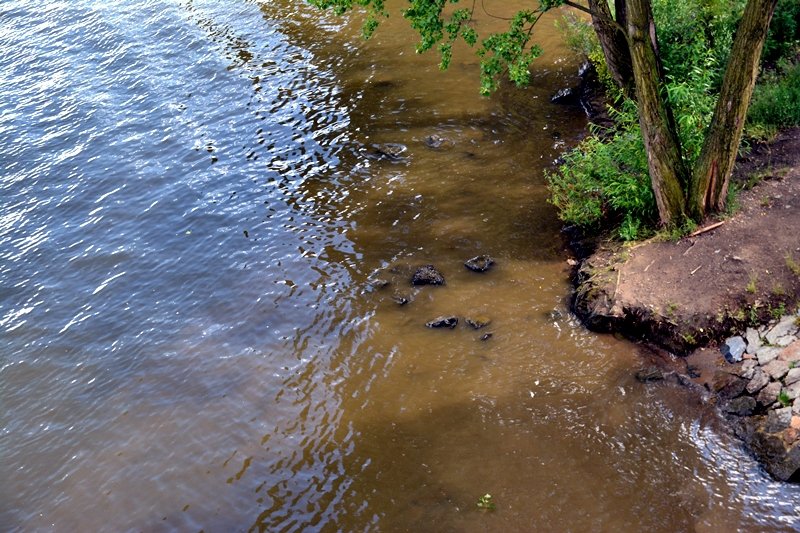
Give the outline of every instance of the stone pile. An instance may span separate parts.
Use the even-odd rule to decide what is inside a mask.
[[[737,420],[736,429],[771,474],[781,480],[796,479],[800,474],[800,311],[795,315],[787,316],[773,324],[756,329],[748,328],[743,336],[732,337],[726,340],[721,350],[729,365],[717,372],[713,384],[714,390],[722,401],[723,412]]]

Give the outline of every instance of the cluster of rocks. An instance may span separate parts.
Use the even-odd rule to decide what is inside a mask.
[[[445,277],[434,265],[428,264],[415,267],[410,275],[410,284],[415,287],[430,285],[437,286],[445,285]],[[391,275],[403,275],[406,269],[400,266],[394,266],[382,273],[376,273],[368,279],[368,284],[371,289],[383,289],[393,283]],[[495,263],[494,259],[487,255],[479,255],[465,261],[464,265],[468,270],[479,273],[484,273],[491,269]],[[459,317],[454,315],[438,316],[424,325],[429,328],[440,329],[455,329],[459,322]],[[489,318],[482,316],[464,316],[464,323],[471,328],[477,330],[487,326],[492,322]],[[396,292],[392,298],[398,305],[407,305],[411,300],[411,295]],[[492,332],[486,332],[479,339],[485,341],[492,337]]]
[[[728,364],[715,373],[712,388],[722,402],[721,408],[734,422],[734,428],[772,475],[781,480],[788,480],[800,475],[800,311],[795,315],[786,316],[774,324],[757,329],[749,327],[743,336],[730,337],[720,349]]]

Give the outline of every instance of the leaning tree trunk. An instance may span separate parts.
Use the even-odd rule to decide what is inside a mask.
[[[656,51],[650,0],[627,0],[627,29],[637,98],[639,121],[647,154],[650,178],[658,209],[661,225],[668,225],[683,218],[685,205],[684,187],[688,182],[688,172],[683,160],[678,136],[668,104],[663,97],[660,61]]]
[[[694,169],[688,200],[690,209],[695,217],[701,218],[710,212],[722,210],[725,206],[729,182],[736,158],[749,105],[758,73],[760,57],[777,0],[749,0],[747,4],[735,36],[716,108],[700,155]]]
[[[592,14],[592,23],[603,51],[605,61],[611,75],[615,82],[629,98],[634,96],[634,82],[630,51],[624,31],[625,13],[625,0],[616,0],[616,8],[617,20],[615,21],[611,13],[607,0],[589,0],[589,7]]]

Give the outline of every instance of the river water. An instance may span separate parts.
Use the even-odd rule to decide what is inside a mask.
[[[562,48],[552,18],[542,21],[539,40],[548,52],[535,66],[531,89],[504,89],[490,99],[477,95],[477,65],[468,54],[457,55],[448,73],[439,73],[433,56],[413,54],[412,35],[397,16],[385,23],[369,43],[359,39],[359,21],[323,16],[299,1],[4,1],[0,7],[0,443],[0,529],[7,531],[191,531],[440,531],[791,530],[800,527],[800,490],[771,481],[719,424],[703,400],[673,385],[643,386],[631,376],[642,360],[641,347],[586,331],[567,313],[568,276],[558,222],[546,199],[542,172],[586,126],[581,111],[550,105],[548,95],[573,80],[577,61]],[[490,318],[487,329],[427,330],[425,322],[441,314]],[[411,288],[408,269],[432,262],[446,275],[446,286]],[[492,254],[498,265],[485,275],[468,272],[461,263],[478,253]],[[475,502],[490,492],[496,510],[480,510]],[[377,276],[393,281],[379,290],[367,282]],[[398,158],[381,156],[400,144],[407,149]],[[500,16],[518,3],[492,3]],[[432,134],[444,140],[437,149],[425,145]]]

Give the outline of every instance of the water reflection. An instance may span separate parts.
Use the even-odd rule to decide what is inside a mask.
[[[20,0],[5,6],[0,65],[2,164],[0,179],[0,328],[9,348],[0,361],[4,444],[2,516],[5,529],[389,530],[396,529],[629,529],[642,524],[656,530],[798,526],[791,511],[798,493],[768,481],[727,436],[700,418],[704,410],[677,388],[646,389],[630,379],[639,356],[629,344],[587,333],[565,313],[566,278],[555,216],[546,203],[541,171],[556,155],[554,124],[567,139],[584,127],[581,114],[545,103],[553,87],[572,76],[574,65],[560,58],[554,30],[544,33],[553,55],[543,58],[535,87],[521,92],[509,89],[492,99],[478,98],[471,59],[440,75],[433,57],[411,57],[408,33],[392,18],[371,43],[359,42],[357,23],[323,17],[300,2],[130,1],[118,3],[64,2],[41,8]],[[445,287],[414,289],[401,278],[385,290],[370,290],[366,280],[376,269],[431,262],[446,273]],[[446,332],[425,329],[425,321],[442,313],[491,315],[491,341],[464,327]],[[461,262],[480,251],[497,257],[498,267],[483,276],[467,272]],[[478,513],[473,503],[485,491],[496,496],[497,513]],[[373,157],[375,148],[392,144],[408,147],[400,158]],[[401,290],[413,301],[401,308],[391,297]],[[433,134],[448,141],[437,149],[425,142]]]

